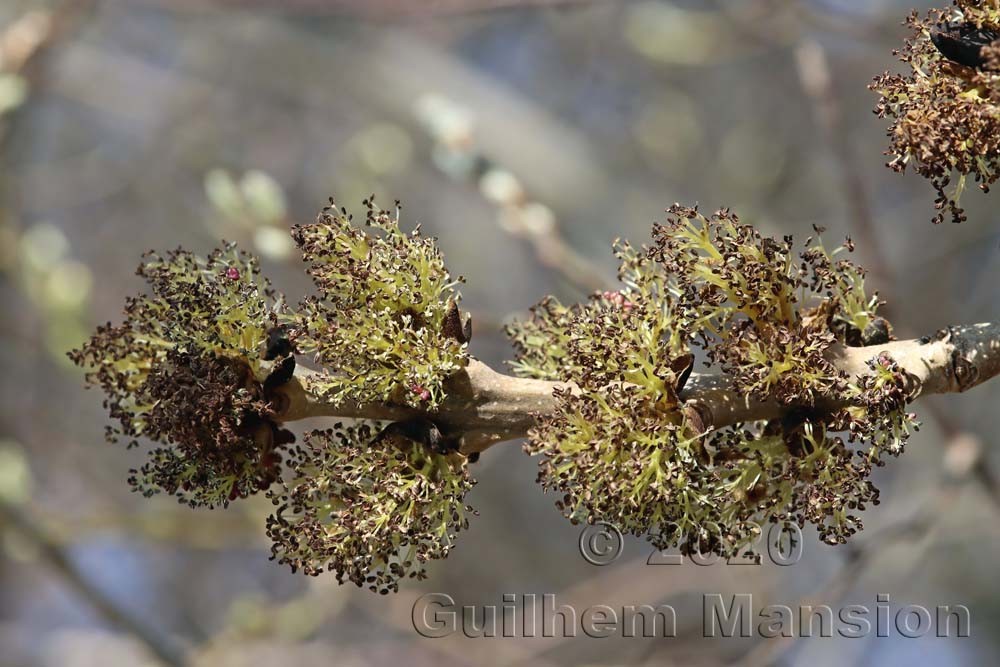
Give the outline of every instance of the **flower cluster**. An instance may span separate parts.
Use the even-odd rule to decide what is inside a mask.
[[[468,322],[462,323],[457,306],[460,296],[453,290],[460,281],[451,279],[434,239],[422,237],[418,228],[408,235],[400,230],[397,217],[377,208],[372,200],[367,200],[366,230],[353,226],[351,216],[332,205],[323,211],[315,224],[294,227],[293,234],[320,294],[303,302],[295,318],[294,337],[299,351],[314,354],[317,361],[329,370],[314,386],[331,401],[388,402],[430,409],[436,409],[444,395],[443,382],[467,363]]]
[[[959,200],[971,175],[985,193],[1000,175],[1000,8],[991,0],[955,0],[953,8],[933,10],[923,17],[915,12],[906,20],[913,34],[897,53],[910,70],[904,75],[883,73],[868,86],[882,96],[875,110],[879,117],[893,119],[889,129],[888,167],[903,172],[908,165],[931,182],[937,194],[935,223],[942,222],[947,211],[954,223],[966,219]]]
[[[507,325],[506,331],[516,349],[516,359],[511,365],[516,375],[551,380],[571,380],[583,385],[598,388],[613,382],[628,382],[644,388],[653,399],[674,395],[681,372],[690,370],[689,337],[693,322],[685,319],[685,314],[677,311],[664,274],[651,268],[652,261],[626,242],[616,241],[614,252],[620,263],[618,275],[622,286],[620,290],[593,294],[588,303],[566,307],[552,297],[547,297],[531,309],[532,318]]]
[[[468,527],[468,514],[475,512],[464,503],[464,497],[474,483],[467,470],[467,459],[459,453],[437,453],[389,428],[379,431],[375,423],[363,422],[350,426],[338,425],[333,429],[308,433],[303,445],[292,450],[292,471],[282,489],[271,494],[277,510],[267,521],[267,531],[273,542],[272,557],[310,575],[333,570],[341,583],[346,580],[382,593],[398,590],[399,579],[425,577],[425,562],[446,557],[453,547],[457,532]]]
[[[128,300],[123,324],[102,326],[71,358],[87,370],[87,382],[102,387],[115,427],[108,437],[147,438],[159,444],[130,481],[144,495],[164,490],[192,505],[217,506],[265,489],[277,509],[266,523],[275,559],[307,574],[335,571],[337,578],[384,593],[396,590],[402,578],[422,578],[427,561],[447,557],[472,510],[463,501],[473,483],[467,466],[476,457],[455,450],[462,433],[434,422],[448,379],[467,363],[470,328],[458,309],[459,296],[433,240],[400,231],[398,221],[369,202],[365,229],[353,227],[348,213],[328,207],[316,223],[292,229],[320,293],[291,314],[260,276],[256,261],[228,245],[203,259],[181,250],[147,257],[138,272],[150,285],[150,294]],[[892,329],[876,314],[880,301],[865,290],[863,270],[836,255],[852,243],[831,253],[810,240],[796,256],[790,239],[765,238],[725,209],[709,216],[675,204],[644,249],[616,241],[620,286],[568,307],[549,297],[533,309],[531,319],[507,327],[518,353],[514,368],[520,376],[573,381],[575,388],[555,392],[559,409],[539,420],[525,448],[540,457],[539,482],[561,494],[558,506],[572,521],[612,521],[630,533],[647,535],[659,547],[733,555],[752,542],[762,521],[813,523],[827,542],[843,542],[862,526],[857,514],[879,497],[868,477],[884,456],[898,454],[915,423],[905,410],[911,380],[889,356],[873,354],[869,375],[853,379],[841,373],[828,361],[832,347],[887,343]],[[305,383],[327,401],[409,406],[414,417],[386,425],[364,422],[311,433],[299,447],[280,425],[284,397],[276,389],[292,379],[296,353],[313,353],[324,371]],[[698,408],[683,401],[697,354],[719,369],[731,387],[749,397],[786,405],[784,418],[709,431]]]
[[[320,292],[292,314],[259,274],[258,261],[229,244],[202,259],[184,250],[147,255],[137,272],[149,283],[151,293],[128,299],[123,324],[102,326],[80,349],[70,352],[71,359],[86,370],[86,381],[103,389],[115,427],[108,430],[109,439],[128,438],[130,448],[142,437],[158,444],[129,479],[134,489],[148,496],[163,490],[194,506],[219,506],[275,486],[271,496],[281,506],[268,523],[276,558],[312,575],[327,567],[348,580],[386,592],[403,576],[422,576],[425,561],[446,556],[458,530],[466,526],[463,497],[472,484],[466,468],[468,461],[429,420],[392,423],[378,433],[370,423],[310,434],[304,447],[290,448],[295,436],[279,426],[285,398],[274,390],[293,378],[296,353],[313,352],[325,369],[312,385],[332,401],[399,403],[433,410],[443,397],[443,381],[466,363],[470,322],[458,312],[458,296],[433,240],[400,232],[397,221],[368,203],[367,231],[353,227],[347,213],[326,208],[317,223],[292,230]]]
[[[856,512],[878,499],[868,477],[883,453],[897,454],[909,432],[912,416],[903,413],[905,379],[897,366],[879,361],[876,376],[856,383],[838,372],[827,359],[830,346],[887,342],[889,324],[875,314],[880,300],[864,290],[864,271],[835,254],[854,247],[850,241],[832,254],[810,240],[796,257],[790,237],[779,241],[764,237],[725,209],[706,218],[695,209],[674,205],[665,223],[654,227],[652,246],[641,253],[619,242],[621,291],[595,294],[586,304],[565,307],[549,297],[533,309],[531,319],[507,327],[518,353],[513,368],[521,376],[575,381],[580,393],[560,392],[558,412],[542,420],[531,433],[525,450],[540,457],[539,483],[560,493],[559,507],[572,521],[609,521],[632,534],[645,534],[658,547],[734,555],[752,541],[762,521],[813,523],[827,542],[842,542],[861,527]],[[752,397],[789,405],[786,419],[746,424],[706,433],[697,409],[683,404],[681,393],[690,375],[694,348],[702,348],[708,364],[718,366],[734,389]],[[824,404],[844,404],[850,407],[830,413]],[[845,432],[852,447],[834,433]]]
[[[872,374],[861,376],[851,390],[854,405],[840,414],[849,421],[851,440],[868,441],[871,447],[869,458],[876,463],[880,463],[879,454],[884,452],[893,455],[900,454],[911,430],[918,429],[915,415],[904,411],[905,406],[913,398],[910,378],[888,353],[883,352],[867,362]]]
[[[128,299],[123,324],[101,326],[81,348],[68,353],[73,362],[86,369],[86,382],[100,387],[106,395],[105,405],[118,425],[108,429],[109,441],[125,437],[132,447],[140,436],[162,443],[130,480],[135,489],[147,495],[163,490],[192,505],[225,505],[232,500],[255,493],[275,480],[280,457],[277,450],[292,438],[269,418],[271,407],[264,387],[270,372],[263,363],[269,328],[274,324],[280,302],[259,273],[258,262],[229,244],[203,259],[180,249],[161,256],[149,252],[137,272],[149,284],[151,293]]]
[[[835,262],[820,244],[810,246],[795,259],[791,236],[778,241],[764,236],[726,209],[707,218],[692,208],[673,205],[664,224],[654,226],[650,255],[670,278],[672,289],[678,293],[676,310],[685,314],[682,326],[692,322],[691,335],[696,336],[711,360],[730,376],[736,388],[758,398],[775,398],[787,404],[812,404],[817,395],[826,395],[844,386],[824,354],[831,344],[860,338],[877,318],[878,297],[865,295],[863,271],[845,258]],[[854,247],[849,241],[836,252]],[[810,300],[800,304],[800,295],[807,295]]]

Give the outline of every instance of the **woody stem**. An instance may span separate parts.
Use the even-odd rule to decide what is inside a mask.
[[[284,400],[277,418],[285,422],[313,417],[333,417],[398,421],[420,416],[429,417],[449,432],[461,434],[459,444],[464,453],[479,452],[495,444],[524,437],[538,421],[558,410],[558,400],[552,391],[559,389],[580,392],[574,383],[518,378],[500,373],[474,358],[445,384],[446,397],[436,412],[430,413],[406,406],[383,404],[331,403],[313,390],[315,371],[299,368],[291,381],[277,390]],[[864,347],[832,346],[826,355],[836,368],[852,379],[873,373],[866,363],[886,351],[907,374],[912,397],[965,391],[1000,374],[1000,324],[985,323],[945,328],[933,336]],[[684,404],[696,409],[706,429],[719,428],[735,424],[777,418],[795,407],[773,401],[754,399],[734,389],[726,376],[694,373],[681,394]],[[844,407],[840,401],[828,400],[817,406],[826,411]]]

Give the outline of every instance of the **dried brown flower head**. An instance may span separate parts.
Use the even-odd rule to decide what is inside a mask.
[[[908,165],[931,182],[937,194],[935,223],[942,222],[947,211],[954,223],[966,219],[959,201],[970,176],[985,193],[997,179],[1000,168],[1000,40],[1000,10],[992,0],[955,0],[953,8],[932,10],[923,18],[915,12],[905,21],[913,33],[897,53],[910,71],[902,75],[885,72],[868,86],[882,96],[875,110],[879,117],[893,119],[888,131],[890,142],[887,153],[891,158],[887,166],[902,173]]]

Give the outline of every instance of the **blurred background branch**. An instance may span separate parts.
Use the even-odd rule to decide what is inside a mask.
[[[132,614],[103,593],[73,562],[60,546],[38,525],[37,521],[26,515],[17,506],[0,499],[0,527],[15,530],[35,548],[41,560],[62,580],[112,625],[137,638],[158,660],[167,665],[178,666],[188,664],[182,652],[156,630],[137,620]]]
[[[415,2],[408,0],[284,0],[281,7],[283,13],[371,19],[383,21],[403,21],[424,18],[445,17],[503,10],[536,9],[551,9],[578,5],[614,2],[619,0],[422,0]],[[265,0],[168,0],[172,10],[204,10],[207,6],[217,10],[233,9],[250,10],[273,10],[273,4]],[[141,0],[151,4],[163,4],[166,0]]]

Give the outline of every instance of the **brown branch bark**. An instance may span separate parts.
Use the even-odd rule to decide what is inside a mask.
[[[404,406],[381,404],[329,403],[310,389],[315,372],[299,368],[294,379],[278,390],[285,399],[278,418],[283,422],[315,417],[360,418],[397,421],[419,416],[429,417],[446,430],[462,434],[459,442],[463,453],[479,452],[497,443],[524,437],[540,418],[557,410],[557,402],[552,392],[555,388],[578,389],[571,383],[518,378],[499,373],[478,360],[471,360],[466,369],[451,378],[446,389],[448,393],[439,410],[432,414]],[[949,327],[932,336],[867,347],[833,347],[828,355],[833,364],[852,378],[870,374],[867,362],[882,352],[888,352],[910,377],[912,396],[966,391],[1000,374],[1000,324],[986,324]],[[731,387],[724,376],[693,374],[682,393],[685,402],[698,410],[707,428],[718,428],[739,423],[779,417],[790,408],[776,402],[751,399]],[[843,406],[828,401],[820,408],[831,410]]]

